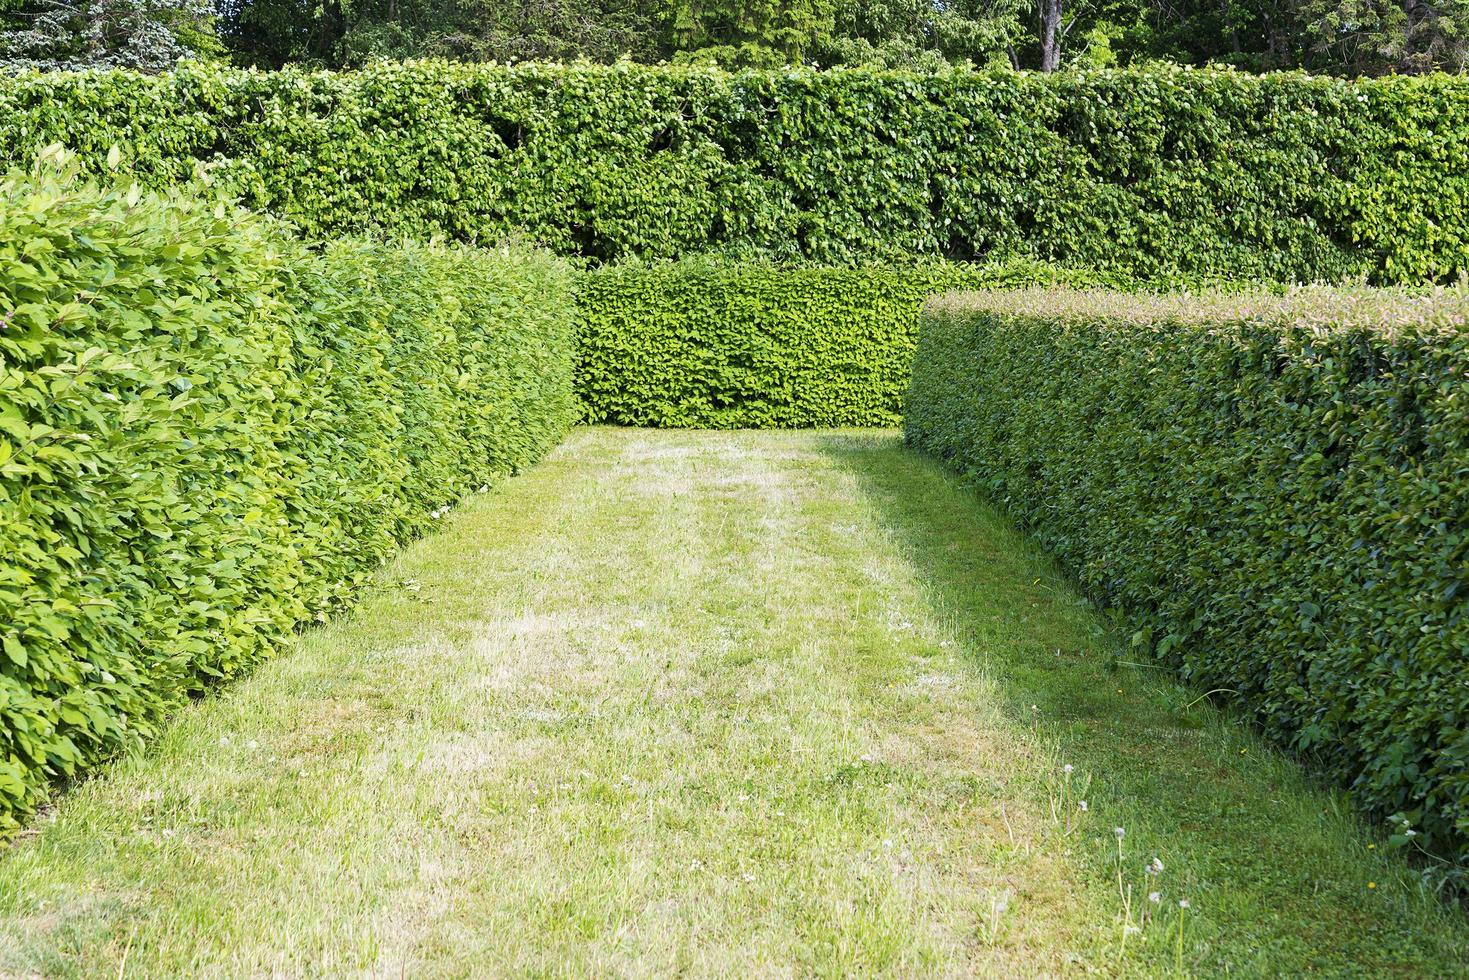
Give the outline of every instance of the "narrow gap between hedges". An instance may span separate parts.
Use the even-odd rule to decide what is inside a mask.
[[[307,635],[297,649],[185,712],[150,749],[81,784],[0,859],[0,975],[669,973],[1138,974],[1455,973],[1469,930],[1416,889],[1402,863],[1380,857],[1337,798],[1310,788],[1293,767],[1153,670],[1109,667],[1112,637],[1043,554],[892,432],[665,432],[580,428],[541,465],[456,509],[445,531],[414,545],[385,570],[354,615]]]

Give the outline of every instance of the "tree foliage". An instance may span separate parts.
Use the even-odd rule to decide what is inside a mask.
[[[150,71],[166,70],[183,58],[219,55],[223,50],[214,32],[214,12],[205,0],[0,0],[0,66],[12,68],[65,69],[100,67],[119,67]]]
[[[643,62],[674,60],[763,67],[797,63],[938,69],[1003,62],[1018,68],[1057,68],[1166,60],[1195,65],[1230,64],[1254,70],[1301,68],[1324,73],[1367,75],[1465,69],[1469,0],[505,0],[220,0],[223,31],[238,61],[271,67],[294,61],[329,66],[355,65],[376,57],[448,57],[470,61],[585,58],[606,63],[625,56]]]

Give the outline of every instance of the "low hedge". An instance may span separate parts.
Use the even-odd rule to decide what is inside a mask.
[[[558,252],[599,261],[676,259],[698,254],[832,265],[907,261],[913,255],[961,261],[1027,257],[1157,279],[1199,275],[1286,281],[1453,279],[1469,264],[1469,79],[1446,75],[1359,80],[1160,67],[1033,74],[994,70],[925,75],[852,69],[724,72],[692,66],[473,65],[376,63],[360,72],[258,72],[190,64],[156,77],[117,71],[0,75],[0,158],[26,165],[42,146],[60,141],[99,169],[115,144],[145,184],[164,187],[207,165],[254,209],[288,217],[311,236],[328,239],[364,229],[492,242],[521,229]]]
[[[917,337],[919,311],[928,295],[958,286],[1016,286],[1047,282],[1096,282],[1099,276],[1030,262],[962,266],[942,264],[916,267],[794,268],[695,260],[661,265],[609,266],[584,274],[579,291],[581,325],[576,387],[590,422],[671,428],[788,428],[834,426],[894,426],[899,425]]]
[[[906,438],[968,476],[1051,546],[1093,595],[1129,620],[1135,639],[1205,689],[1221,689],[1251,711],[1269,736],[1313,759],[1374,813],[1396,817],[1402,843],[1410,824],[1420,842],[1461,859],[1469,857],[1469,387],[1469,296],[1310,291],[1275,297],[1139,297],[1068,291],[1022,291],[1012,295],[952,294],[926,308],[908,404]]]
[[[268,220],[186,195],[94,186],[49,173],[0,179],[0,580],[0,832],[38,802],[50,784],[153,734],[171,707],[215,679],[233,674],[279,647],[296,628],[349,599],[366,574],[456,498],[536,458],[558,440],[575,415],[570,381],[574,310],[570,269],[548,255],[344,242],[310,253]]]

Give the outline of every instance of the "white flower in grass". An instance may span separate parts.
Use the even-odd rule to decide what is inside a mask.
[[[1122,826],[1114,827],[1114,833],[1118,840],[1122,840],[1125,836],[1125,830]]]
[[[1063,774],[1070,775],[1074,770],[1073,765],[1069,764],[1065,764],[1062,768]]]
[[[1089,808],[1088,801],[1082,800],[1078,802],[1078,809],[1082,812],[1087,812]]]
[[[1189,901],[1186,899],[1180,899],[1177,906],[1181,909],[1187,910],[1191,907]]]
[[[1148,900],[1155,905],[1161,903],[1161,893],[1154,891],[1148,894]]]
[[[1154,875],[1160,874],[1164,869],[1163,863],[1159,858],[1154,857],[1147,867],[1148,873]]]

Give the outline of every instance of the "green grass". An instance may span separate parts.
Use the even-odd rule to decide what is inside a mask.
[[[1293,766],[1154,669],[1117,667],[1103,623],[1045,557],[930,462],[904,452],[892,432],[714,433],[580,429],[541,466],[454,511],[443,532],[407,550],[352,617],[305,635],[297,649],[183,713],[159,742],[66,793],[0,861],[0,975],[533,974],[1167,974],[1177,965],[1179,898],[1189,899],[1181,959],[1189,974],[1453,975],[1466,960],[1469,925],[1421,892],[1405,866],[1376,850],[1339,798],[1311,787]],[[1135,926],[1144,906],[1155,916],[1124,941],[1127,890]],[[1165,869],[1150,883],[1142,868],[1156,855]],[[1116,826],[1125,828],[1119,890]]]

